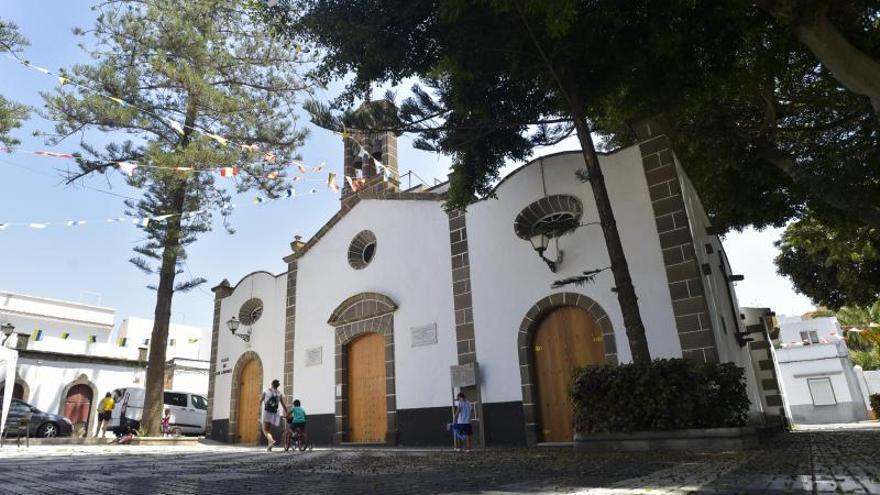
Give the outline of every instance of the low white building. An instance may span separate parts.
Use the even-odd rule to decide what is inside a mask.
[[[849,353],[844,341],[838,340],[832,342],[804,345],[792,345],[775,349],[775,356],[783,391],[787,413],[792,423],[801,424],[845,423],[862,421],[868,418],[868,406],[864,399],[865,392],[860,388],[859,377],[849,358]]]
[[[350,183],[343,186],[341,207],[308,242],[294,241],[284,273],[254,272],[233,285],[224,281],[216,287],[208,413],[214,439],[250,443],[258,440],[259,393],[274,379],[280,380],[286,400],[300,399],[308,413],[310,438],[317,443],[361,442],[406,445],[447,444],[453,390],[463,389],[476,404],[476,439],[490,445],[522,445],[572,439],[571,410],[565,392],[572,369],[584,364],[630,362],[631,356],[592,191],[575,176],[585,166],[580,151],[539,157],[506,176],[494,190],[496,198],[475,201],[463,212],[444,210],[448,184],[400,191],[397,179],[396,137],[391,132],[355,136],[344,141],[344,175],[367,183],[356,192]],[[642,125],[639,144],[599,157],[645,326],[651,355],[655,358],[687,358],[708,362],[734,362],[745,369],[753,422],[763,422],[763,406],[746,341],[726,256],[694,189],[681,168],[666,137]],[[553,282],[592,269],[601,269],[592,284],[552,288]],[[531,238],[546,242],[546,249],[536,253]],[[378,173],[373,159],[385,165],[391,173]]]
[[[17,350],[18,358],[13,395],[44,411],[68,416],[79,431],[94,431],[97,404],[105,393],[121,387],[144,386],[148,343],[129,342],[124,335],[138,335],[133,339],[140,339],[144,328],[152,328],[152,321],[135,318],[126,319],[120,332],[124,337],[114,338],[115,309],[1,291],[0,296],[0,325],[11,325],[15,329],[5,345]],[[168,352],[170,360],[166,368],[166,383],[178,390],[206,394],[208,385],[207,372],[208,364],[200,353],[200,348],[210,349],[210,337],[205,330],[195,327],[172,325],[169,334],[175,341],[169,340]],[[0,382],[0,395],[4,394],[4,384]]]
[[[787,345],[792,345],[800,343],[811,344],[827,343],[843,339],[843,333],[836,317],[832,316],[827,317],[805,318],[801,316],[794,316],[792,317],[783,317],[778,319],[779,327],[779,343]]]

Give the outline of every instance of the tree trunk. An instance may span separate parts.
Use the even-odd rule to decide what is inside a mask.
[[[181,214],[184,206],[186,187],[184,181],[175,192],[173,210],[177,215],[168,220],[166,238],[164,245],[154,315],[154,324],[151,337],[146,376],[145,397],[141,428],[149,436],[158,436],[160,432],[160,423],[163,416],[166,351],[168,339],[172,304],[180,244]]]
[[[578,104],[576,100],[572,100],[571,114],[573,118],[585,161],[590,183],[595,200],[600,223],[603,231],[610,260],[618,299],[622,314],[633,362],[646,363],[651,361],[645,330],[641,317],[637,299],[611,205],[601,169],[584,112]]]

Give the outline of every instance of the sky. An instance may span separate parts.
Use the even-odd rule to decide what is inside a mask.
[[[77,185],[64,186],[58,172],[74,162],[18,153],[0,153],[0,223],[62,222],[69,220],[99,220],[77,227],[53,226],[40,230],[14,226],[0,232],[0,290],[106,306],[117,309],[117,324],[129,316],[152,318],[155,294],[145,286],[154,282],[127,261],[144,234],[132,224],[108,224],[101,219],[124,216],[124,197],[138,197],[138,191],[128,187],[117,172],[90,178]],[[172,322],[210,327],[214,302],[210,288],[227,278],[233,285],[244,276],[260,269],[279,274],[287,268],[281,259],[290,253],[290,243],[296,234],[308,238],[338,210],[338,198],[322,188],[319,194],[254,206],[251,194],[235,199],[239,207],[230,218],[237,233],[230,235],[222,227],[206,234],[188,248],[187,275],[205,277],[209,282],[196,290],[174,296]],[[30,43],[23,56],[33,64],[54,70],[89,61],[71,28],[92,26],[95,17],[89,0],[43,0],[36,2],[0,0],[0,17],[14,22]],[[771,307],[779,314],[801,314],[814,307],[807,298],[795,292],[789,280],[778,275],[772,261],[778,251],[773,245],[782,229],[770,229],[760,232],[750,230],[725,235],[724,242],[734,273],[746,276],[736,287],[740,305]],[[0,56],[0,95],[39,109],[43,103],[39,93],[53,91],[58,81]],[[429,184],[445,179],[449,171],[449,157],[413,149],[411,135],[400,136],[398,146],[401,174],[411,170]],[[341,176],[343,147],[340,137],[310,124],[303,113],[299,123],[311,133],[299,151],[307,165],[324,161]],[[15,134],[22,142],[20,149],[71,152],[79,151],[79,137],[72,137],[55,147],[47,146],[43,137],[33,136],[33,131],[50,131],[53,124],[36,113]],[[578,148],[572,138],[554,146],[535,150],[535,156]],[[87,141],[100,142],[106,138],[95,132],[86,134]],[[335,83],[324,95],[331,98],[341,85]],[[509,163],[506,172],[520,164]]]

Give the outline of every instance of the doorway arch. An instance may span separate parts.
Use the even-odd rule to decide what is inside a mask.
[[[526,436],[527,443],[532,446],[541,441],[571,440],[570,409],[564,410],[568,405],[566,391],[571,372],[576,366],[593,363],[617,364],[616,344],[612,326],[607,314],[597,302],[582,294],[566,292],[553,294],[542,299],[533,305],[525,315],[518,333],[518,342]],[[561,423],[564,427],[568,421],[567,428],[559,429]],[[545,434],[544,429],[551,430]],[[542,396],[540,388],[544,388]]]
[[[361,293],[344,300],[331,314],[328,323],[335,328],[336,398],[336,426],[335,443],[354,441],[366,443],[383,443],[393,446],[397,441],[397,421],[394,350],[393,314],[398,307],[389,297],[376,293]],[[380,400],[380,405],[372,405],[373,413],[372,424],[363,423],[351,424],[352,405],[355,409],[355,421],[368,421],[359,419],[357,409],[363,400],[369,400]],[[357,374],[367,371],[369,378],[357,379],[351,373],[352,363]],[[375,424],[376,420],[385,421],[384,438],[378,438],[383,429]],[[384,377],[384,396],[379,398],[377,390],[381,390],[380,377]],[[376,368],[381,362],[381,369]],[[376,410],[384,410],[384,414]]]
[[[29,387],[27,383],[21,377],[16,374],[13,390],[13,398],[21,400],[24,402],[28,402],[29,394]],[[0,396],[5,395],[5,380],[0,383]]]
[[[67,408],[67,401],[71,394],[71,390],[76,390],[75,399],[78,404],[75,408],[77,412],[79,421],[70,418],[74,425],[73,435],[76,435],[79,428],[82,435],[87,436],[95,426],[96,415],[91,406],[95,397],[98,397],[98,390],[94,383],[83,373],[64,387],[61,393],[58,410],[58,414],[64,415]]]
[[[230,399],[229,438],[231,443],[259,443],[261,433],[259,421],[260,409],[260,396],[263,384],[263,367],[258,354],[252,351],[247,351],[240,356],[233,369]]]

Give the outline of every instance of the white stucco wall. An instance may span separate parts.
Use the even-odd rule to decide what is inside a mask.
[[[848,379],[852,371],[846,347],[841,341],[836,343],[793,347],[776,349],[776,355],[786,400],[789,407],[812,404],[812,397],[808,386],[807,379],[825,377],[830,378],[837,402],[849,402],[862,400],[851,393],[852,385],[858,386],[855,382],[849,384]]]
[[[173,373],[173,380],[171,388],[175,391],[189,392],[201,395],[207,397],[208,385],[208,370],[179,369],[175,369]]]
[[[221,304],[216,371],[221,374],[215,376],[215,398],[213,412],[213,419],[227,419],[229,415],[232,370],[241,355],[248,350],[259,354],[263,369],[263,388],[267,387],[274,378],[283,382],[284,320],[286,285],[287,278],[286,274],[276,276],[266,272],[255,272],[243,278],[234,289],[232,294],[222,300]],[[252,297],[257,297],[262,300],[264,307],[261,318],[253,325],[249,344],[229,332],[225,322],[238,315],[242,304]],[[245,329],[244,324],[239,331]]]
[[[177,358],[208,360],[210,356],[211,342],[211,329],[209,328],[171,323],[169,327],[169,338],[166,350],[166,360]],[[138,355],[138,348],[144,346],[144,340],[151,338],[154,320],[136,317],[128,317],[119,325],[118,338],[127,338],[126,346],[121,351],[124,356],[129,359],[136,359]]]
[[[449,367],[457,362],[456,353],[452,290],[448,218],[438,201],[394,200],[363,200],[301,258],[298,265],[294,394],[311,414],[333,414],[335,406],[335,331],[327,322],[333,310],[348,297],[364,292],[380,293],[392,299],[400,307],[394,314],[396,397],[398,409],[417,408],[448,405],[450,390]],[[376,253],[371,263],[364,269],[354,270],[347,261],[348,246],[355,235],[362,230],[371,230],[377,238]],[[411,349],[410,327],[437,323],[438,344]],[[305,366],[305,351],[316,347],[322,347],[322,365]]]
[[[17,375],[28,384],[29,390],[27,402],[44,411],[60,415],[63,399],[62,395],[65,387],[83,374],[97,387],[97,397],[93,397],[93,410],[97,405],[97,401],[113,389],[131,386],[143,386],[145,379],[145,371],[141,368],[127,366],[97,363],[74,362],[27,358],[19,356]]]
[[[733,362],[743,369],[747,385],[747,393],[751,404],[750,411],[752,418],[757,420],[763,410],[763,404],[754,366],[748,346],[740,346],[735,337],[736,332],[745,332],[740,315],[740,311],[734,285],[728,281],[725,274],[735,274],[724,251],[723,245],[718,236],[708,234],[707,229],[711,224],[696,190],[676,159],[676,164],[684,202],[694,243],[694,249],[699,265],[709,264],[710,273],[702,276],[705,295],[720,362]],[[711,252],[706,246],[711,246]]]
[[[525,314],[537,301],[555,292],[579,292],[598,302],[607,313],[614,328],[619,360],[628,363],[631,358],[616,294],[610,290],[614,283],[610,271],[601,272],[595,284],[554,290],[549,287],[555,280],[579,274],[588,269],[610,266],[603,234],[599,225],[582,227],[560,239],[560,247],[564,252],[564,260],[556,273],[551,273],[543,261],[539,259],[529,242],[519,239],[514,232],[514,220],[522,209],[545,195],[542,184],[546,182],[546,195],[565,194],[579,197],[584,207],[582,223],[598,221],[593,195],[589,185],[576,178],[575,171],[584,167],[582,155],[574,152],[543,158],[544,182],[541,177],[542,166],[536,162],[507,177],[497,189],[498,199],[488,199],[470,206],[467,215],[477,353],[483,380],[483,401],[488,402],[516,401],[522,398],[517,343],[517,334]],[[638,147],[631,147],[611,155],[599,157],[644,322],[652,357],[681,357],[658,235]]]
[[[812,331],[816,331],[818,336],[829,341],[841,340],[843,335],[836,317],[821,317],[804,320],[800,320],[791,318],[781,319],[779,326],[780,330],[779,341],[786,344],[801,342],[800,332],[804,331],[808,332]]]
[[[864,371],[864,374],[868,388],[869,394],[880,394],[880,370],[870,370],[868,371]]]

